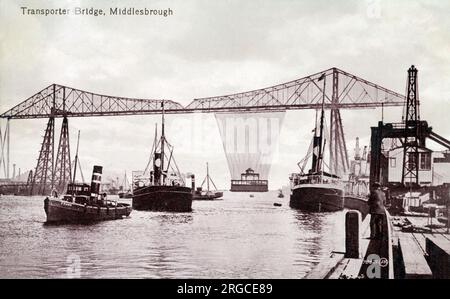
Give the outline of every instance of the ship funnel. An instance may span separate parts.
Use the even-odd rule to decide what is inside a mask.
[[[154,157],[153,172],[154,180],[154,184],[157,185],[161,185],[161,178],[163,169],[162,169],[161,165],[162,155],[161,153],[156,153],[155,151]]]
[[[95,199],[97,198],[100,191],[100,187],[102,174],[102,166],[94,166],[93,169],[92,177],[91,182],[91,199]]]
[[[191,186],[193,192],[195,189],[195,176],[193,173],[191,176]]]

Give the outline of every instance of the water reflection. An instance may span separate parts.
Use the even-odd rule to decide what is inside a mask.
[[[183,213],[156,213],[155,219],[159,222],[164,225],[169,225],[186,224],[190,223],[193,221],[193,217],[192,213],[187,214]],[[146,212],[144,213],[148,213],[150,212]]]

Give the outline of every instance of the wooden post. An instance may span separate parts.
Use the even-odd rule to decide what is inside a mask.
[[[450,226],[450,189],[449,187],[449,191],[447,195],[446,205],[447,219],[447,234],[449,234]]]
[[[360,247],[361,234],[360,230],[361,218],[361,214],[357,211],[349,211],[346,213],[345,226],[345,258],[361,258]]]
[[[450,224],[450,204],[449,206],[450,198],[450,193],[449,196],[447,199],[446,206],[447,204],[447,234],[449,234]]]

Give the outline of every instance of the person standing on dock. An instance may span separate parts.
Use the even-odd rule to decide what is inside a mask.
[[[369,208],[369,212],[371,215],[370,225],[371,231],[370,239],[381,239],[383,230],[383,221],[385,214],[385,206],[384,206],[386,199],[384,192],[381,189],[380,183],[376,182],[372,185],[372,190],[368,202]]]

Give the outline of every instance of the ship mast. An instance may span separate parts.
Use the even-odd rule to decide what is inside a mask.
[[[209,176],[209,169],[208,162],[206,163],[207,169],[207,189],[208,193],[210,191],[209,182],[210,177]]]
[[[157,140],[157,123],[155,123],[155,128],[154,141],[152,149],[152,160],[153,166],[154,168],[155,163],[157,148],[158,145]],[[153,173],[153,175],[151,178],[151,183],[154,184],[159,184],[159,179],[158,177],[158,182],[156,182],[155,173]],[[150,164],[150,161],[149,162]]]
[[[123,191],[128,190],[128,181],[126,171],[126,169],[124,175],[123,187]]]
[[[75,184],[76,174],[77,167],[78,163],[78,156],[79,144],[80,134],[80,130],[78,130],[78,134],[77,143],[75,159],[74,166],[74,172],[73,177],[72,184]],[[74,188],[72,185],[72,196],[74,193]]]
[[[312,145],[312,164],[311,171],[314,172],[316,171],[317,165],[316,167],[317,163],[318,153],[317,155],[315,151],[317,144],[318,146],[318,139],[319,139],[317,135],[317,126],[318,110],[316,110],[315,117],[315,121],[314,125],[315,125],[314,129],[314,133]]]
[[[162,110],[162,126],[161,145],[161,170],[162,174],[161,185],[164,185],[165,178],[164,169],[164,156],[165,138],[165,133],[164,114],[165,113],[164,106],[164,102],[163,100],[161,104]]]
[[[319,81],[323,80],[323,94],[321,112],[320,126],[319,135],[319,153],[317,167],[316,171],[318,172],[322,170],[323,154],[323,135],[324,115],[324,109],[325,95],[326,79],[325,74],[322,74],[318,80]]]

